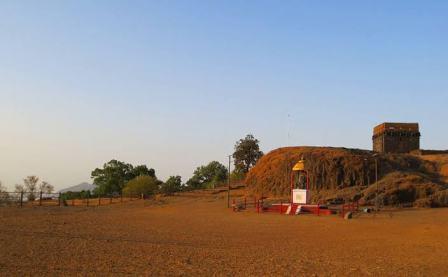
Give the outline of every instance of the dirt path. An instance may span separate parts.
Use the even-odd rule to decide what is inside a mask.
[[[337,276],[341,275],[404,276],[448,276],[448,209],[415,210],[363,217],[347,222],[336,217],[261,215],[251,212],[234,213],[224,208],[225,202],[222,196],[205,195],[201,197],[171,197],[165,205],[149,205],[140,201],[123,205],[115,205],[96,208],[26,208],[22,209],[0,208],[0,275],[81,275],[85,276],[118,275],[237,275],[241,276],[268,275],[300,275]]]

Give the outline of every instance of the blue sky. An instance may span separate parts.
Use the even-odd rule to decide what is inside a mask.
[[[448,95],[448,51],[448,1],[163,1],[0,1],[0,180],[11,188],[27,175],[36,174],[59,188],[90,180],[91,170],[114,158],[137,164],[145,163],[154,168],[161,180],[178,173],[187,179],[196,167],[215,159],[224,163],[236,140],[251,132],[261,140],[261,147],[266,152],[285,145],[317,145],[371,148],[371,134],[373,126],[384,121],[420,122],[423,148],[448,149],[448,131],[446,126]]]

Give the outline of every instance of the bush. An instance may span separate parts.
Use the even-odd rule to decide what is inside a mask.
[[[83,199],[87,198],[92,197],[92,193],[90,191],[86,191],[84,190],[80,192],[75,192],[69,191],[61,194],[62,199],[65,200],[79,199]]]
[[[448,189],[446,190],[438,191],[431,197],[432,203],[431,203],[433,207],[448,207]]]
[[[161,182],[154,177],[142,175],[135,178],[129,181],[125,186],[123,190],[123,195],[152,195],[156,193],[159,189],[159,185],[161,185]]]

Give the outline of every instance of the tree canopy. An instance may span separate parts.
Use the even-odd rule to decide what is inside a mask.
[[[188,188],[192,189],[213,188],[226,180],[227,178],[228,171],[226,167],[220,163],[216,161],[212,161],[207,165],[198,167],[194,172],[193,176],[188,180],[186,184]]]
[[[166,195],[170,195],[176,192],[178,192],[182,190],[182,181],[181,176],[170,176],[166,182],[161,185],[161,193],[165,194]]]
[[[93,183],[98,187],[95,189],[95,193],[102,194],[117,193],[121,192],[125,184],[131,180],[139,176],[147,176],[155,178],[155,170],[151,168],[150,170],[146,165],[133,166],[132,164],[126,163],[116,160],[112,160],[102,166],[104,168],[97,168],[91,172],[91,176]]]
[[[235,167],[235,172],[238,173],[246,174],[256,163],[263,155],[263,151],[260,151],[259,144],[259,140],[255,138],[252,134],[248,134],[245,138],[240,140],[236,142],[235,146],[235,150],[233,154],[234,163]]]

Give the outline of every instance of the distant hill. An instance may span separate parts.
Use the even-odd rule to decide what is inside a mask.
[[[70,188],[63,189],[58,192],[62,193],[69,192],[69,191],[74,192],[88,191],[88,190],[91,191],[95,189],[96,187],[97,186],[87,183],[82,183],[77,185],[69,187]]]

